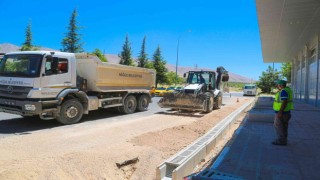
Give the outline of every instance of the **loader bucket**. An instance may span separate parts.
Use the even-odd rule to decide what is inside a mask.
[[[170,108],[178,110],[198,111],[205,111],[206,101],[205,102],[206,98],[203,94],[198,95],[181,93],[166,93],[160,100],[158,103],[158,105],[162,108]]]

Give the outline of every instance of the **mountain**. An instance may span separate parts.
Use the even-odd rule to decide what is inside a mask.
[[[2,44],[0,44],[0,53],[5,53],[15,51],[19,51],[19,48],[21,48],[17,46],[12,44],[6,43]]]
[[[229,73],[229,82],[237,82],[248,83],[252,83],[256,81],[243,76],[230,72]],[[182,77],[184,73],[188,72],[189,71],[204,70],[211,71],[215,71],[215,69],[205,68],[199,68],[189,67],[179,66],[177,70],[177,74]],[[116,55],[112,54],[105,54],[105,56],[108,60],[108,62],[117,64],[120,62],[120,58]],[[171,64],[166,64],[166,66],[169,72],[170,71],[175,72],[176,70],[176,66]]]
[[[0,44],[0,53],[5,53],[17,51],[21,51],[19,50],[21,47],[8,43],[2,43],[4,44]],[[60,50],[55,50],[50,48],[44,47],[40,47],[39,50],[50,51],[58,51]]]
[[[247,83],[256,82],[251,79],[231,72],[229,72],[229,81],[232,82],[238,82]],[[204,68],[198,67],[199,68],[189,67],[179,66],[177,72],[178,75],[182,77],[184,73],[188,72],[189,71],[202,70],[215,71],[215,69]],[[5,53],[15,51],[19,51],[19,48],[21,47],[8,43],[2,43],[4,44],[0,44],[0,53]],[[112,54],[105,54],[105,56],[108,60],[109,63],[113,63],[118,64],[120,61],[120,57],[119,59],[118,55]],[[166,64],[168,71],[176,72],[176,66],[171,64]],[[59,50],[50,49],[52,48],[41,47],[40,50],[53,51],[57,51]],[[137,60],[135,59],[134,59],[135,61]],[[226,69],[228,68],[226,67],[225,67]]]

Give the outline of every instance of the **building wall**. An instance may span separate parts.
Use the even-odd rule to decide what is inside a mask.
[[[319,99],[320,95],[319,86],[320,88],[319,67],[320,48],[319,41],[319,35],[315,35],[304,47],[300,52],[297,52],[297,56],[292,60],[292,87],[295,100],[302,101],[312,105],[320,107],[320,101]]]

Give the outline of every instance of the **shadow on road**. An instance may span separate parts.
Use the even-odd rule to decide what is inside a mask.
[[[128,114],[123,114],[118,112],[117,110],[113,109],[109,108],[111,109],[103,109],[95,110],[88,113],[90,114],[85,115],[84,114],[80,123],[82,122],[89,121],[93,121],[103,119],[105,118],[120,117]]]
[[[42,130],[43,129],[48,129],[60,126],[62,125],[53,120],[45,121],[46,120],[41,120],[38,118],[21,118],[23,117],[20,118],[8,119],[0,121],[0,134],[30,134],[30,131]]]
[[[66,127],[75,125],[76,124],[67,125],[63,125],[53,119],[51,120],[41,120],[40,118],[34,117],[30,118],[26,118],[20,117],[22,118],[18,118],[6,119],[0,120],[0,134],[16,134],[20,135],[27,134],[31,134],[33,130],[34,131],[59,127]],[[100,120],[105,118],[120,117],[124,116],[127,114],[122,114],[118,112],[115,110],[107,109],[109,110],[103,109],[102,109],[94,111],[90,112],[91,113],[87,115],[83,115],[82,120],[81,118],[80,124],[84,122]],[[139,112],[135,113],[133,114],[138,114]]]

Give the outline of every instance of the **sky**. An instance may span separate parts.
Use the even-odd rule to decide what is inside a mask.
[[[61,42],[67,32],[72,10],[77,9],[78,15],[77,19],[78,25],[82,27],[79,32],[81,36],[81,41],[86,52],[92,52],[96,47],[107,54],[120,54],[127,34],[131,45],[133,57],[139,56],[143,38],[146,37],[146,49],[149,60],[159,45],[163,56],[167,63],[175,65],[177,61],[177,48],[178,50],[178,66],[185,66],[215,69],[219,66],[224,66],[228,71],[257,81],[262,72],[273,63],[263,63],[255,0],[230,0],[226,1],[216,0],[163,0],[159,1],[143,0],[92,0],[88,1],[80,0],[57,0],[53,1],[45,0],[0,0],[0,15],[1,19],[0,32],[0,43],[10,43],[20,46],[25,40],[25,30],[30,21],[32,25],[32,41],[34,45],[60,50],[62,48]],[[279,68],[281,64],[275,64],[275,68]]]

